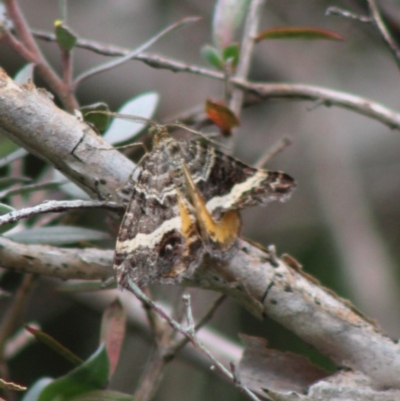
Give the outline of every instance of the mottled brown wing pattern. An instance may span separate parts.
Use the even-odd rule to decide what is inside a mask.
[[[118,283],[123,284],[127,273],[139,285],[144,285],[160,278],[174,277],[181,273],[195,256],[201,242],[197,235],[193,209],[189,202],[182,196],[178,196],[182,187],[181,161],[177,160],[179,156],[174,146],[170,147],[166,146],[157,146],[144,159],[142,163],[142,169],[135,183],[131,199],[124,216],[117,239],[114,261],[114,269],[116,273]]]
[[[175,141],[165,130],[159,132],[155,137],[153,150],[144,159],[141,172],[135,182],[132,197],[123,219],[117,241],[114,264],[118,282],[123,285],[127,273],[137,284],[144,285],[161,278],[166,282],[184,272],[197,257],[202,247],[209,240],[226,251],[236,240],[240,226],[239,209],[266,203],[273,200],[286,200],[295,186],[293,179],[284,173],[254,169],[229,156],[224,154],[209,146],[187,140]],[[190,181],[192,188],[187,188]]]
[[[237,210],[258,205],[264,205],[273,200],[285,201],[291,194],[295,187],[295,183],[292,177],[284,173],[252,168],[237,160],[209,146],[202,145],[198,142],[187,142],[181,145],[181,151],[193,179],[206,202],[207,208],[217,221],[225,213],[230,210]]]

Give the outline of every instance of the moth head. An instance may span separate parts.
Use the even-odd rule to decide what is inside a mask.
[[[166,127],[161,125],[155,125],[150,127],[149,132],[153,137],[153,147],[155,147],[160,144],[160,142],[167,138],[171,138],[168,132]]]

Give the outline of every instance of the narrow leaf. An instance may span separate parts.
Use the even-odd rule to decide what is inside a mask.
[[[100,341],[106,345],[107,352],[110,364],[110,377],[112,376],[116,368],[119,359],[122,346],[125,335],[126,321],[126,317],[120,301],[117,299],[107,307],[103,314],[101,326]]]
[[[257,43],[262,40],[271,39],[296,39],[319,40],[333,40],[340,41],[344,40],[344,37],[334,32],[323,29],[318,28],[298,27],[286,27],[282,28],[277,28],[269,29],[265,30],[258,34],[255,39]]]
[[[128,101],[118,110],[118,114],[123,114],[150,119],[153,117],[159,102],[159,95],[155,92],[146,92]],[[114,144],[136,139],[138,135],[146,126],[142,123],[133,121],[114,118],[110,126],[103,137],[109,144]]]
[[[30,333],[40,342],[44,344],[55,351],[67,360],[76,366],[80,365],[83,361],[72,352],[61,344],[51,336],[45,333],[39,329],[33,327],[26,324],[24,324],[25,329]]]
[[[94,125],[99,132],[103,132],[108,126],[110,121],[110,116],[103,112],[109,112],[109,108],[107,104],[100,102],[89,105],[83,106],[80,110],[84,117],[85,121],[89,123]],[[103,113],[94,113],[97,111],[101,111]]]
[[[15,227],[18,223],[19,222],[14,222],[16,223],[9,223],[1,225],[0,226],[0,235],[10,230]],[[15,211],[15,209],[6,204],[0,203],[0,215],[3,215],[13,211]]]
[[[104,345],[101,345],[91,357],[79,366],[64,376],[52,382],[42,390],[38,398],[38,401],[68,401],[79,395],[85,394],[91,391],[103,389],[107,384],[108,380],[109,364],[106,351]]]
[[[221,50],[230,45],[234,38],[236,29],[240,26],[245,16],[248,6],[248,0],[218,0],[215,7],[212,28],[213,43],[217,49]]]
[[[204,59],[212,66],[220,70],[223,70],[223,61],[222,56],[218,49],[214,47],[209,45],[204,45],[201,50],[201,53]]]
[[[101,390],[97,391],[93,391],[75,397],[73,401],[133,401],[132,395],[127,394],[116,391],[110,390]]]
[[[5,381],[5,380],[0,378],[0,388],[9,390],[14,391],[23,391],[27,390],[27,387],[14,383],[15,382]]]
[[[78,38],[76,34],[66,25],[60,20],[56,20],[54,23],[55,29],[55,33],[57,40],[57,41],[61,48],[67,51],[71,51],[75,46]]]
[[[6,237],[16,242],[27,244],[39,244],[62,245],[78,243],[82,241],[86,241],[88,242],[109,239],[110,237],[108,233],[102,231],[94,230],[76,226],[53,226],[49,227],[37,227],[18,232],[17,233],[7,234]]]
[[[229,135],[232,128],[241,125],[238,119],[236,116],[228,107],[221,103],[213,101],[214,100],[207,99],[205,107],[208,116],[221,130],[224,135]]]

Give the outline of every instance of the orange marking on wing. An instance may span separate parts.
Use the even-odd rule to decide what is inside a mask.
[[[183,164],[183,170],[186,183],[186,188],[195,209],[197,219],[203,239],[209,239],[219,244],[225,249],[230,248],[238,237],[240,226],[240,215],[238,211],[234,210],[227,212],[220,221],[216,222],[207,209],[203,197],[194,183],[190,174],[185,164]]]

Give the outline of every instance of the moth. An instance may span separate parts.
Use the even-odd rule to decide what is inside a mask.
[[[188,269],[189,265],[198,259],[202,249],[207,245],[223,250],[229,250],[237,240],[241,224],[239,211],[244,208],[257,205],[263,205],[273,200],[286,201],[295,187],[295,181],[285,173],[252,168],[206,144],[197,141],[185,140],[176,140],[170,136],[165,127],[158,127],[158,132],[154,135],[152,151],[144,156],[141,165],[141,171],[134,184],[130,200],[121,224],[115,251],[114,269],[118,283],[123,286],[127,275],[136,283],[141,286],[157,281],[167,282],[173,280]]]

